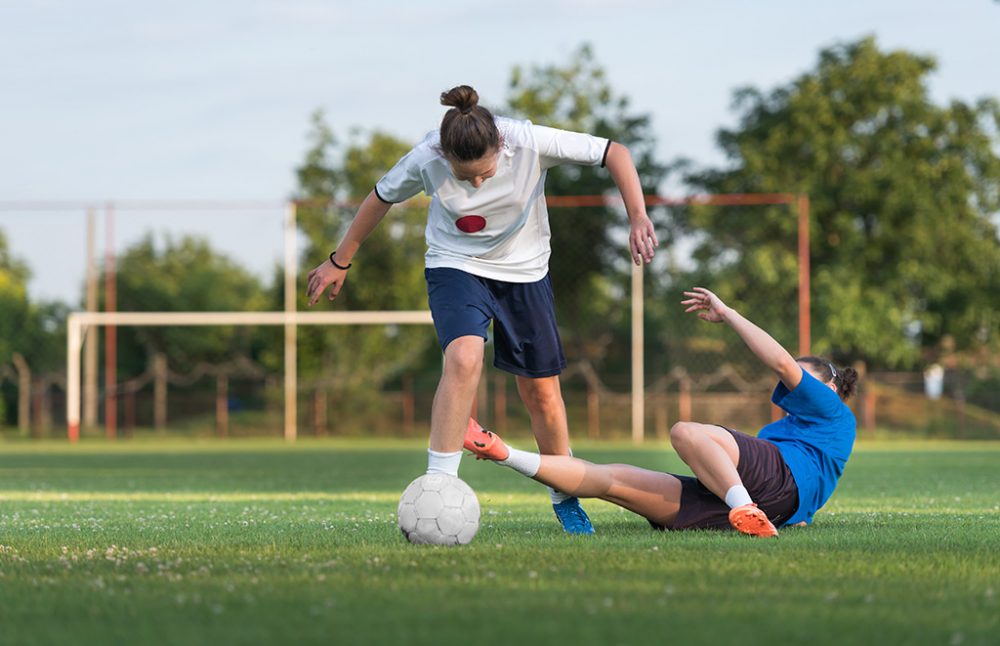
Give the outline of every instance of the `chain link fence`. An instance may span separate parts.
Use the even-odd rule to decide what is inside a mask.
[[[126,436],[147,433],[230,436],[280,436],[283,401],[280,329],[222,327],[159,331],[118,328],[117,376],[111,385],[98,361],[95,386],[88,395],[93,413],[83,429],[84,435],[104,436],[109,401],[118,423],[115,435]],[[722,294],[732,292],[730,304],[741,310],[741,293],[692,269],[689,240],[670,232],[673,205],[662,205],[650,211],[665,233],[655,262],[645,269],[643,285],[645,437],[664,439],[675,421],[692,420],[722,424],[752,433],[775,417],[769,397],[775,381],[730,329],[701,321],[681,308],[682,292],[695,281]],[[550,208],[553,229],[551,269],[559,323],[568,362],[561,381],[573,438],[621,439],[631,437],[631,269],[624,215],[613,206],[564,204]],[[426,436],[442,358],[432,327],[339,326],[299,332],[298,430],[299,436]],[[863,435],[879,429],[945,437],[1000,437],[1000,404],[996,377],[957,368],[946,370],[940,395],[928,396],[925,374],[869,372],[853,405]],[[6,436],[60,437],[65,435],[65,373],[50,367],[38,369],[13,360],[0,364],[1,425]],[[512,437],[530,437],[530,423],[512,376],[492,367],[493,349],[489,339],[475,412],[484,424]],[[792,289],[779,297],[754,301],[747,315],[795,354],[799,305]],[[366,258],[364,247],[342,297],[332,308],[359,308],[366,301],[350,291],[399,289]],[[413,246],[422,232],[411,224],[394,226],[392,212],[385,223],[389,245]],[[273,284],[262,284],[255,307],[282,309],[282,284],[276,265]],[[324,211],[332,233],[348,221],[354,211],[346,207]],[[794,262],[775,267],[775,281],[795,286],[797,267]],[[321,259],[302,256],[299,265],[299,308],[303,310],[304,274]],[[104,334],[93,333],[88,341],[99,345],[95,356],[105,357]],[[409,290],[423,289],[410,270],[404,282]],[[797,241],[793,230],[787,240],[789,256],[794,259]],[[405,297],[426,303],[424,293]],[[760,206],[745,206],[747,218]]]

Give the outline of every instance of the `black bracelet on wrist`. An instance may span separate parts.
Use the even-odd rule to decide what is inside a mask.
[[[333,266],[341,270],[346,270],[350,269],[353,265],[353,263],[349,263],[346,267],[339,264],[335,261],[335,250],[329,254],[329,259]]]

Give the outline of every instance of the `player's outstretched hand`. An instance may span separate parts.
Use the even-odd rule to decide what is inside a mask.
[[[695,287],[690,291],[685,291],[684,294],[687,298],[680,303],[686,307],[685,312],[697,312],[698,317],[703,320],[715,323],[719,323],[723,321],[726,312],[728,308],[722,300],[712,292],[707,289],[699,287]]]
[[[655,247],[660,246],[654,230],[652,222],[646,214],[632,219],[630,227],[630,248],[634,263],[639,266],[643,260],[648,264],[653,259]]]
[[[325,261],[309,272],[307,289],[308,305],[313,306],[319,299],[327,288],[330,287],[329,300],[335,300],[346,279],[347,270],[335,268],[330,261]]]

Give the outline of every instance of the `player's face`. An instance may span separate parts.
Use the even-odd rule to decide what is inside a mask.
[[[457,180],[469,182],[473,187],[478,188],[482,185],[484,181],[492,177],[496,174],[499,153],[499,149],[494,149],[477,160],[467,161],[449,160],[453,175]]]

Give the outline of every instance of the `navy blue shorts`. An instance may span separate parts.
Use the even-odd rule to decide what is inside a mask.
[[[484,278],[453,268],[425,269],[429,304],[442,351],[456,338],[471,335],[486,338],[491,320],[494,327],[495,367],[516,375],[537,378],[557,375],[567,366],[555,320],[554,300],[549,276],[535,283],[515,283]]]

